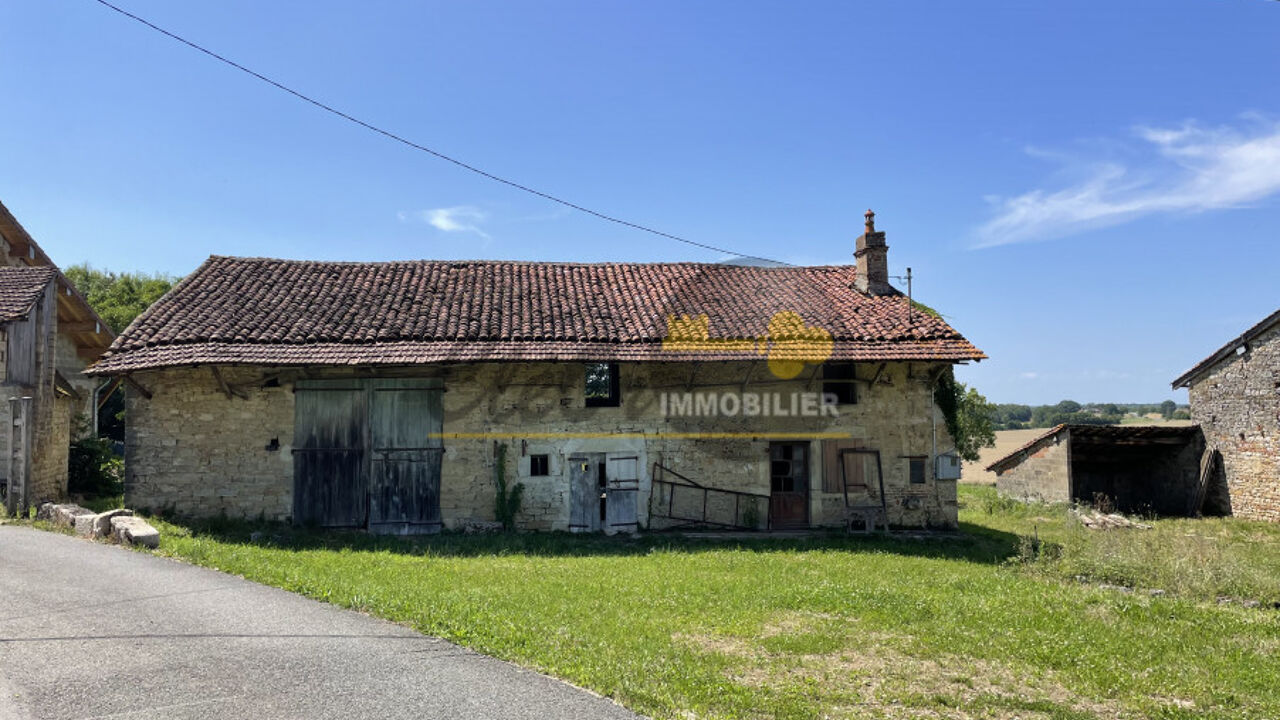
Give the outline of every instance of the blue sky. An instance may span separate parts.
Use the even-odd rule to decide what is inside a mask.
[[[1036,3],[924,2],[288,2],[119,0],[123,7],[317,98],[472,164],[596,209],[713,245],[797,263],[847,263],[868,206],[888,234],[892,272],[913,268],[917,298],[937,308],[992,358],[959,373],[994,401],[1040,403],[1060,400],[1146,402],[1173,397],[1168,381],[1278,306],[1280,255],[1280,3],[1261,0]],[[0,7],[0,197],[57,262],[185,274],[211,253],[324,259],[485,258],[594,261],[718,261],[724,256],[611,225],[504,187],[345,123],[86,0],[62,0]]]

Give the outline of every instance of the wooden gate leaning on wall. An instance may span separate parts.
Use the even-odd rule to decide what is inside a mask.
[[[414,534],[437,532],[441,529],[440,486],[442,455],[442,382],[437,379],[349,379],[299,381],[295,388],[294,487],[293,515],[295,523],[330,528],[366,528],[375,533]]]

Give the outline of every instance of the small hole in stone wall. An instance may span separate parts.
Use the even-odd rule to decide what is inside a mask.
[[[277,451],[280,449],[280,445],[278,437],[273,437],[270,442],[263,448],[267,451]]]
[[[1242,432],[1238,434],[1239,440],[1244,441],[1245,439],[1245,434]]]
[[[273,377],[264,381],[261,386],[263,388],[276,388],[280,387],[280,383],[279,378]]]

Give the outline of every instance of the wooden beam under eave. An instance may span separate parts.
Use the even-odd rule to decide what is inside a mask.
[[[123,382],[123,378],[119,377],[114,377],[104,386],[99,390],[97,402],[99,411],[105,405],[109,398]]]
[[[58,328],[59,332],[72,333],[103,334],[103,327],[100,322],[81,320],[79,321],[59,321]]]

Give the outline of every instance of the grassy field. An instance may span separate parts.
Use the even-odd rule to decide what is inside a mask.
[[[391,539],[353,533],[313,534],[273,524],[156,521],[164,533],[162,553],[393,620],[591,688],[643,713],[664,718],[918,718],[1251,718],[1280,716],[1280,613],[1268,606],[1280,599],[1280,527],[1227,520],[1161,520],[1153,530],[1087,531],[1074,526],[1065,507],[1015,505],[999,500],[989,487],[961,487],[963,535],[925,539],[829,536],[798,540],[711,541],[659,535],[632,539],[535,534]]]

